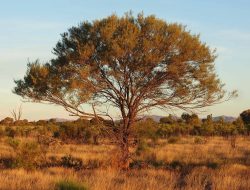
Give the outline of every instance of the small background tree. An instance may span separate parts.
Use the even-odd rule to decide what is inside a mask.
[[[20,105],[17,109],[13,109],[11,112],[11,113],[13,117],[15,122],[20,120],[22,116],[22,110],[23,112],[22,107],[22,105]]]
[[[240,115],[241,118],[244,123],[247,130],[248,136],[250,133],[250,109],[248,110],[243,111]]]

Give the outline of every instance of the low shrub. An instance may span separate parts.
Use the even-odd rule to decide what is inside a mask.
[[[208,160],[205,164],[208,168],[215,169],[222,167],[226,162],[229,162],[229,160],[214,159],[212,160]]]
[[[205,139],[202,137],[195,137],[194,139],[194,143],[197,144],[205,144],[207,142],[206,139]]]
[[[174,144],[180,141],[180,137],[176,136],[172,136],[168,138],[168,143],[170,144]]]
[[[173,160],[169,165],[170,168],[173,169],[180,169],[184,167],[184,165],[181,161],[177,160]]]
[[[74,157],[71,155],[65,155],[67,156],[63,156],[61,159],[61,163],[63,167],[72,168],[76,169],[74,170],[79,170],[83,168],[83,164],[82,159]]]
[[[12,157],[1,157],[0,160],[0,169],[8,169],[15,168],[16,166],[16,160]]]
[[[207,165],[208,168],[215,169],[221,166],[222,165],[218,162],[208,162]]]
[[[10,137],[14,138],[17,134],[16,130],[12,127],[9,126],[5,128],[5,132],[8,137]]]
[[[58,181],[60,182],[56,183],[55,188],[55,190],[87,190],[88,188],[84,185],[80,183],[72,181],[71,181],[65,180],[67,181]]]
[[[133,169],[138,169],[147,168],[148,167],[147,163],[143,162],[145,161],[139,160],[133,160],[133,162],[130,162],[129,167]]]

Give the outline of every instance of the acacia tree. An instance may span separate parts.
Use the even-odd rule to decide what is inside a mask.
[[[105,105],[111,106],[119,110],[121,121],[118,126],[113,121],[113,126],[109,133],[114,137],[121,150],[121,167],[127,168],[129,163],[129,141],[134,123],[139,115],[153,108],[159,108],[163,109],[176,108],[188,111],[212,105],[221,101],[225,98],[225,91],[221,82],[217,76],[214,69],[215,51],[210,49],[206,44],[201,42],[198,35],[193,35],[180,24],[168,23],[153,16],[144,17],[141,13],[135,17],[129,13],[121,17],[113,15],[103,19],[90,22],[84,22],[62,34],[60,40],[54,49],[55,58],[44,64],[38,62],[28,63],[27,72],[23,79],[15,81],[16,85],[13,92],[26,99],[36,102],[48,102],[63,106],[71,115],[83,117],[95,117],[100,118],[105,116],[112,117],[108,114],[104,114],[95,109],[91,112],[87,112],[82,105],[91,104],[94,108]],[[228,94],[230,98],[232,94]]]

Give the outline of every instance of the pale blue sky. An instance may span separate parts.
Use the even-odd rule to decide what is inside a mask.
[[[215,63],[216,63],[217,72],[228,90],[237,89],[239,92],[239,97],[229,102],[214,106],[208,109],[204,115],[211,113],[214,115],[227,115],[238,116],[241,111],[250,108],[250,90],[249,86],[250,78],[250,4],[249,0],[237,0],[232,1],[224,0],[157,0],[153,1],[145,0],[129,0],[127,1],[111,0],[45,0],[41,1],[29,0],[9,0],[0,2],[0,107],[0,119],[10,115],[10,110],[21,104],[21,98],[11,93],[11,91],[14,86],[13,79],[21,78],[24,74],[26,70],[27,59],[34,60],[38,58],[42,61],[48,60],[53,57],[51,50],[60,37],[59,34],[64,32],[70,27],[76,25],[82,21],[87,20],[91,20],[104,17],[114,13],[121,15],[125,12],[131,10],[136,14],[143,11],[145,15],[152,14],[169,22],[178,22],[184,24],[194,33],[200,33],[202,40],[212,47],[217,48],[217,52],[219,56]],[[61,108],[56,106],[31,103],[24,103],[23,106],[24,117],[31,120],[55,117],[68,117],[68,113]]]

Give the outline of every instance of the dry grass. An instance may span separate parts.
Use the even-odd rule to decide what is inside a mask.
[[[209,138],[206,144],[195,144],[193,137],[183,138],[177,144],[167,144],[166,141],[161,141],[155,148],[151,148],[151,152],[155,154],[157,160],[164,161],[167,165],[177,161],[185,165],[183,168],[172,169],[167,167],[164,169],[145,169],[137,170],[133,169],[127,172],[123,172],[110,168],[101,168],[94,170],[84,170],[76,171],[59,167],[42,169],[33,171],[26,171],[22,169],[0,170],[0,189],[12,190],[16,189],[23,190],[39,189],[44,190],[53,190],[57,182],[61,180],[69,180],[83,183],[92,190],[111,190],[115,189],[128,190],[136,190],[140,189],[151,190],[157,189],[162,190],[170,189],[197,190],[203,189],[207,190],[211,189],[220,190],[245,190],[250,189],[250,156],[250,139],[241,137],[237,139],[237,145],[235,149],[231,147],[229,140],[219,137]],[[99,160],[105,162],[114,156],[114,147],[107,145],[65,145],[56,149],[51,148],[48,154],[58,157],[68,154],[81,158],[85,161],[93,159]],[[12,151],[10,147],[6,144],[3,138],[0,144],[0,157],[10,155]],[[209,167],[208,163],[216,164],[214,168]]]
[[[44,170],[28,172],[22,169],[16,170],[5,170],[0,172],[0,189],[9,190],[34,190],[32,189],[50,190],[54,189],[56,182],[68,179],[86,184],[89,189],[98,190],[110,190],[114,189],[129,190],[136,190],[140,189],[151,190],[157,189],[158,190],[178,189],[193,190],[209,189],[224,190],[247,190],[250,186],[250,182],[248,179],[250,175],[250,168],[242,165],[231,165],[228,167],[222,167],[224,168],[214,170],[203,167],[192,170],[188,175],[182,176],[178,171],[158,170],[134,170],[127,172],[120,172],[113,170],[105,170],[101,169],[97,170],[85,170],[77,172],[69,169],[57,168],[51,168]]]
[[[199,165],[207,163],[215,162],[228,164],[233,163],[231,164],[238,163],[236,164],[250,165],[250,138],[238,137],[237,144],[236,148],[232,148],[230,143],[230,139],[226,139],[221,137],[211,137],[207,139],[207,143],[203,144],[194,144],[194,138],[190,137],[191,138],[182,138],[180,142],[176,144],[169,144],[162,146],[156,147],[153,151],[157,156],[158,159],[169,163],[173,161],[179,161],[183,163],[190,164],[195,164]]]

